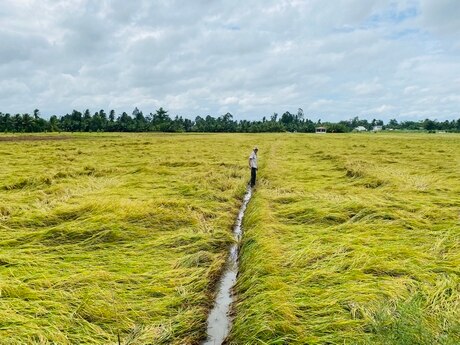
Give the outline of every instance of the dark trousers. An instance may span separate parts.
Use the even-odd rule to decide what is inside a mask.
[[[257,168],[251,168],[251,179],[250,183],[251,187],[254,187],[256,182],[256,180]]]

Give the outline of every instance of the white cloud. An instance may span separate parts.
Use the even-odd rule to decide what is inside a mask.
[[[383,86],[376,80],[378,79],[374,79],[374,81],[368,82],[364,82],[353,85],[350,85],[350,89],[354,91],[356,95],[361,96],[373,96],[371,95],[377,96],[380,94],[384,93],[385,90]]]
[[[458,33],[460,30],[460,22],[459,18],[460,8],[460,2],[457,0],[421,0],[421,19],[428,29],[441,34],[458,37]]]
[[[429,117],[446,118],[458,117],[458,93],[460,83],[460,42],[455,34],[460,28],[456,15],[459,11],[459,1],[435,0],[339,0],[332,2],[316,0],[275,0],[246,2],[184,1],[62,0],[5,0],[0,10],[2,25],[0,32],[0,112],[29,112],[38,107],[44,115],[63,114],[74,109],[112,109],[130,112],[136,105],[147,113],[161,106],[180,116],[217,115],[230,111],[238,118],[252,118],[304,108],[306,116],[320,116],[324,120],[339,120],[356,115],[390,117]]]

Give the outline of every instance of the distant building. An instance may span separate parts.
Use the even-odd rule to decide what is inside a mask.
[[[353,129],[355,130],[352,131],[359,132],[363,132],[368,130],[363,126],[359,126]]]
[[[316,132],[318,134],[323,134],[327,132],[327,129],[324,127],[316,127],[315,133]]]
[[[383,127],[379,125],[375,125],[377,126],[373,126],[373,131],[375,132],[384,130],[383,129]]]

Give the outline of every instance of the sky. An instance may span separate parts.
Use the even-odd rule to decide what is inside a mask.
[[[0,112],[31,113],[37,107],[43,117],[70,113],[73,109],[97,111],[115,109],[118,114],[124,111],[131,113],[136,106],[146,114],[162,107],[172,114],[191,118],[208,115],[217,116],[230,112],[237,119],[253,120],[287,111],[294,113],[301,107],[307,118],[334,121],[352,118],[418,120],[427,118],[440,120],[460,118],[460,0],[244,0],[176,0],[0,0]]]

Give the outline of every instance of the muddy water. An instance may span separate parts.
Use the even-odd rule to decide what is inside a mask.
[[[213,308],[208,316],[207,325],[207,340],[201,345],[221,345],[228,335],[231,328],[232,322],[229,312],[232,303],[234,299],[232,293],[232,289],[236,281],[238,270],[238,251],[239,245],[242,235],[242,222],[247,205],[252,195],[252,190],[249,186],[244,197],[243,203],[239,211],[233,231],[234,237],[236,241],[230,248],[229,253],[229,257],[224,271],[218,285],[218,290]]]

